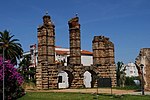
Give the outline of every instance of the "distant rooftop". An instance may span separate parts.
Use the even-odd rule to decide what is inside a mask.
[[[59,46],[55,46],[55,48],[56,54],[61,55],[69,55],[70,53],[70,52],[69,48],[64,48]],[[89,51],[85,50],[81,50],[81,55],[93,55],[93,53]],[[30,51],[26,51],[26,52],[23,53],[25,54],[30,54]],[[36,47],[36,51],[37,53],[37,49]],[[32,47],[32,46],[31,45],[31,47]]]

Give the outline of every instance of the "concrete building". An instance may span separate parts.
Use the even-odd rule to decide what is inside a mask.
[[[69,59],[70,55],[70,50],[68,48],[64,48],[57,46],[55,48],[55,63],[58,64],[64,64],[62,65],[67,66],[68,64]],[[24,52],[23,56],[29,55],[30,57],[31,65],[28,67],[34,67],[38,65],[37,58],[38,60],[38,51],[36,45],[36,44],[30,46],[30,51]],[[91,66],[93,63],[93,53],[89,51],[85,50],[81,50],[81,64],[83,64],[85,66]]]
[[[135,64],[130,62],[131,63],[129,63],[124,67],[126,68],[125,72],[127,77],[134,77],[139,76],[138,73],[138,71]]]

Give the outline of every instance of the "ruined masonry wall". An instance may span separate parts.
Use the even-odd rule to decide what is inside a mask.
[[[141,64],[145,65],[144,66],[143,70],[144,74],[144,85],[145,89],[150,91],[150,48],[142,48],[140,51],[139,55],[137,56],[136,61],[135,61],[137,66],[136,66],[138,70],[139,76],[142,77],[140,65]]]
[[[77,17],[73,18],[68,21],[69,26],[70,46],[70,54],[69,65],[67,66],[61,66],[59,67],[55,65],[55,27],[51,20],[50,16],[46,15],[44,16],[43,17],[43,25],[38,28],[38,65],[36,68],[36,84],[38,89],[42,89],[57,88],[58,86],[58,71],[64,70],[69,72],[73,75],[70,79],[71,85],[70,83],[71,88],[79,88],[84,87],[83,80],[84,80],[84,76],[83,75],[85,71],[87,71],[91,72],[93,80],[92,83],[95,88],[96,84],[96,80],[94,79],[97,75],[100,77],[107,78],[111,78],[112,80],[112,85],[116,87],[116,70],[114,58],[114,45],[110,40],[109,42],[109,38],[102,36],[95,36],[93,40],[93,46],[92,44],[93,50],[93,65],[91,66],[83,66],[81,63],[81,48],[80,33],[80,29],[79,18]]]
[[[71,88],[82,88],[83,86],[83,77],[82,70],[83,66],[74,66],[74,71],[72,73],[74,77],[74,78],[71,84]]]
[[[107,78],[111,78],[112,82],[112,86],[115,87],[116,85],[116,69],[114,57],[114,45],[110,40],[109,42],[109,38],[102,36],[94,36],[94,38],[92,42],[93,44],[92,43],[93,53],[93,65],[97,67],[97,69],[99,72],[98,76],[100,77]]]

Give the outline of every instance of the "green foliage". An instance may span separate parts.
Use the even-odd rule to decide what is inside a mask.
[[[129,86],[133,86],[136,85],[134,81],[135,80],[139,80],[139,77],[126,77],[125,85]]]
[[[130,86],[128,85],[132,86],[136,85],[133,78],[131,77],[126,77],[125,85]]]
[[[139,77],[126,77],[125,86],[126,88],[131,89],[136,89],[137,90],[141,88],[140,85],[136,85],[134,81],[135,80],[139,80]]]
[[[3,52],[3,48],[4,49],[5,59],[7,60],[11,60],[11,63],[16,65],[17,63],[17,59],[20,59],[21,55],[22,57],[23,51],[21,44],[20,44],[18,39],[13,39],[14,35],[11,35],[6,29],[4,32],[0,32],[0,42],[3,42],[4,43],[3,46],[0,46],[0,54],[4,53]]]
[[[27,55],[26,56],[25,55],[19,65],[18,70],[19,74],[20,72],[23,77],[24,77],[26,83],[27,82],[31,82],[29,81],[35,82],[35,78],[34,77],[36,72],[34,67],[30,67],[29,69],[29,67],[31,63],[30,62],[30,57],[31,56]]]
[[[125,90],[139,90],[140,88],[140,86],[134,85],[135,86],[130,86],[118,87],[114,87],[114,89]]]
[[[115,89],[128,90],[139,90],[141,88],[140,85],[136,85],[134,81],[135,80],[139,80],[139,77],[126,77],[125,84],[125,86],[123,87],[121,87],[117,86],[119,87],[114,87]]]
[[[117,65],[117,74],[116,72],[117,76],[116,74],[117,78],[117,86],[125,87],[124,86],[126,78],[125,75],[126,75],[125,72],[125,68],[123,62],[118,62]]]

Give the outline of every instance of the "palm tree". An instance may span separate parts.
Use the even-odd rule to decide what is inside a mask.
[[[3,50],[4,47],[4,51],[5,59],[10,60],[11,60],[11,62],[15,65],[17,65],[17,59],[20,59],[21,55],[22,57],[23,51],[22,47],[20,43],[17,42],[20,40],[16,39],[13,39],[14,35],[11,35],[6,29],[4,32],[0,32],[0,42],[3,42],[4,43],[3,46],[0,46],[0,54],[2,54]]]

